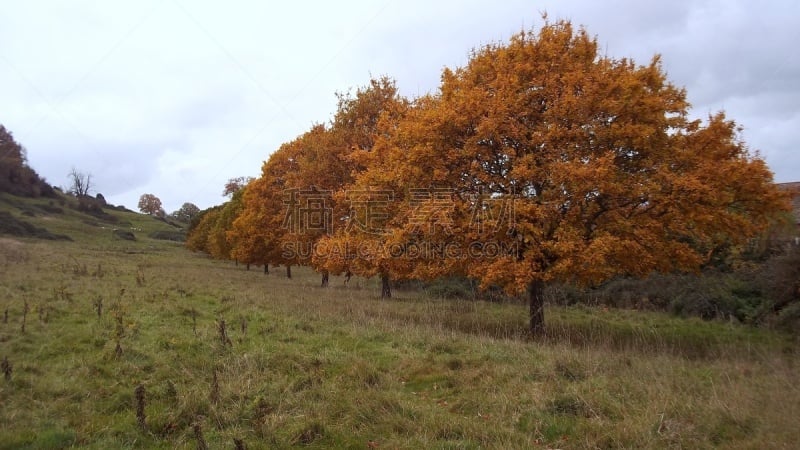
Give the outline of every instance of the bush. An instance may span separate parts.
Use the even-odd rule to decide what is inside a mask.
[[[50,201],[50,203],[46,205],[37,205],[38,208],[43,211],[50,214],[63,214],[64,210],[60,207],[54,206],[52,201]]]
[[[109,223],[117,223],[118,221],[117,217],[107,213],[103,210],[103,206],[96,198],[85,196],[83,196],[78,198],[77,210]]]
[[[709,269],[698,275],[690,274],[655,274],[643,279],[620,277],[594,288],[583,288],[568,284],[553,284],[547,287],[545,293],[548,303],[562,305],[584,304],[623,308],[664,311],[681,316],[693,316],[705,319],[735,319],[743,324],[764,325],[800,334],[800,246],[784,247],[783,253],[770,258],[760,265],[746,265],[734,271],[726,272],[715,269]]]
[[[769,294],[773,301],[771,305],[773,311],[777,312],[789,306],[794,303],[800,302],[800,247],[794,245],[788,249],[786,253],[777,257],[773,258],[763,265],[759,275],[760,284]]]
[[[776,318],[773,319],[772,324],[775,328],[788,332],[797,334],[800,333],[800,302],[795,302],[781,310],[778,314]]]
[[[25,221],[16,218],[8,212],[0,211],[0,234],[7,234],[20,237],[28,237],[51,240],[72,240],[67,236],[52,233],[43,228],[39,228]]]
[[[151,238],[161,240],[166,240],[178,242],[184,242],[186,238],[185,232],[179,231],[156,231],[147,235]]]
[[[113,229],[113,236],[119,239],[121,239],[131,241],[135,241],[136,239],[135,235],[131,231],[115,229],[114,231]]]
[[[759,311],[760,307],[766,300],[759,289],[752,286],[738,274],[727,274],[711,273],[705,275],[686,279],[686,283],[678,289],[669,305],[669,310],[675,314],[685,316],[697,316],[704,319],[723,318],[735,318],[742,323],[756,323],[760,316]]]
[[[716,318],[735,319],[744,323],[760,323],[764,315],[765,307],[769,302],[765,286],[754,281],[755,275],[750,272],[723,273],[715,270],[709,270],[699,275],[689,274],[655,274],[643,279],[637,279],[621,277],[612,280],[596,288],[583,289],[570,285],[557,285],[549,287],[546,293],[550,302],[565,305],[583,304],[600,305],[617,308],[665,311],[682,316],[696,316],[707,320]]]
[[[562,283],[554,283],[546,286],[544,294],[546,301],[550,304],[565,306],[572,306],[580,303],[585,304],[597,304],[596,297],[592,297],[591,293],[572,284]]]
[[[425,289],[430,297],[446,299],[475,299],[475,291],[469,279],[458,277],[449,277],[435,280],[429,283]]]

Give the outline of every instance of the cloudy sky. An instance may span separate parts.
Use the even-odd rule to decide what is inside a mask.
[[[202,208],[221,203],[224,181],[235,176],[258,176],[262,162],[282,143],[292,139],[315,123],[329,121],[336,105],[335,92],[366,84],[371,76],[388,75],[395,78],[403,94],[411,97],[437,89],[441,68],[464,65],[470,48],[508,39],[513,33],[541,25],[544,11],[552,19],[568,18],[596,35],[605,54],[646,63],[658,52],[672,83],[686,87],[696,118],[722,110],[744,127],[743,139],[765,157],[779,182],[800,180],[800,158],[796,144],[800,121],[800,1],[695,0],[666,2],[571,0],[477,0],[433,2],[429,0],[327,1],[276,2],[233,0],[227,2],[187,0],[90,1],[0,0],[0,121],[28,151],[29,163],[52,184],[64,186],[71,167],[93,174],[96,189],[112,203],[135,208],[141,193],[152,193],[161,198],[168,213],[189,200]]]

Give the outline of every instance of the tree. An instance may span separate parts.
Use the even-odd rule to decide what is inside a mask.
[[[402,278],[400,271],[393,265],[394,261],[380,257],[383,253],[379,251],[385,243],[382,235],[372,233],[373,229],[382,225],[363,208],[371,202],[377,202],[379,207],[385,196],[384,192],[370,192],[370,185],[357,184],[358,177],[376,160],[382,157],[382,152],[374,146],[380,135],[391,132],[400,116],[409,106],[409,102],[399,94],[395,82],[387,76],[371,80],[368,85],[358,88],[354,94],[338,94],[338,107],[324,144],[318,143],[307,147],[312,150],[299,155],[298,163],[301,169],[298,173],[309,183],[325,180],[323,185],[331,192],[331,208],[333,220],[327,235],[313,236],[313,245],[318,250],[312,253],[312,265],[324,274],[331,273],[338,274],[349,273],[367,277],[378,275],[382,280],[382,298],[391,298],[390,278]],[[356,258],[348,251],[360,247],[361,258]],[[360,225],[368,224],[368,229],[363,229]]]
[[[77,169],[73,167],[68,174],[69,185],[68,192],[77,197],[84,197],[88,196],[90,191],[93,187],[92,182],[92,174],[78,171]]]
[[[0,192],[6,192],[17,195],[37,197],[41,195],[48,196],[54,195],[52,187],[43,180],[28,164],[25,148],[15,141],[13,135],[0,124]]]
[[[15,141],[11,132],[7,130],[0,124],[0,190],[9,192],[13,192],[22,180],[23,171],[26,166],[26,157],[24,148]]]
[[[153,194],[143,194],[140,198],[138,204],[138,209],[143,213],[152,215],[156,216],[163,215],[163,210],[161,200]]]
[[[545,24],[538,32],[523,31],[504,44],[491,44],[473,51],[465,67],[444,70],[439,91],[408,102],[399,97],[388,79],[376,80],[354,96],[340,95],[339,109],[330,127],[319,125],[278,149],[262,167],[262,175],[245,188],[241,208],[225,236],[235,257],[281,264],[311,264],[324,274],[342,272],[382,277],[382,297],[391,296],[390,279],[427,279],[460,274],[478,280],[483,289],[499,287],[514,295],[528,294],[531,333],[544,333],[543,286],[554,280],[594,286],[616,276],[644,276],[652,272],[698,271],[718,252],[760,233],[777,214],[788,209],[787,197],[776,190],[766,164],[739,139],[739,127],[720,112],[704,121],[689,120],[685,91],[669,83],[656,56],[647,66],[598,54],[596,41],[567,21]],[[301,192],[318,193],[317,188],[330,192],[331,231],[324,233],[303,229],[301,217],[310,207],[296,198]]]
[[[283,265],[287,267],[287,276],[291,274],[290,267],[297,264],[300,259],[297,253],[284,251],[282,242],[289,229],[284,223],[288,206],[284,202],[284,194],[287,188],[286,177],[297,170],[297,155],[300,150],[297,140],[288,143],[284,144],[262,165],[262,175],[240,192],[242,205],[242,209],[233,221],[227,237],[233,243],[231,254],[235,259],[246,263]]]
[[[218,214],[209,236],[207,251],[211,256],[218,259],[227,260],[233,259],[238,262],[233,252],[235,242],[229,235],[229,231],[240,214],[242,209],[242,201],[243,191],[240,190],[234,193],[229,201],[223,204]],[[249,270],[249,261],[244,261],[248,266]]]
[[[356,183],[362,186],[378,186],[395,192],[382,242],[398,250],[388,257],[409,262],[400,268],[418,279],[459,273],[481,281],[482,288],[498,286],[513,294],[528,293],[531,332],[536,335],[544,333],[543,284],[557,279],[593,286],[618,275],[643,276],[654,271],[699,271],[707,257],[722,241],[740,242],[758,233],[775,213],[786,208],[785,198],[777,191],[764,161],[748,152],[746,145],[738,139],[736,124],[718,113],[705,123],[688,120],[686,93],[668,82],[657,57],[645,67],[597,54],[597,42],[565,20],[513,36],[508,44],[492,44],[474,51],[465,67],[443,72],[439,93],[419,99],[401,121],[381,135],[373,152],[379,154]],[[447,216],[431,217],[437,193],[444,193],[438,206]],[[420,249],[449,249],[445,253],[410,251]]]
[[[172,213],[172,217],[176,220],[185,223],[190,223],[194,217],[195,217],[199,214],[200,210],[195,204],[189,202],[185,202],[179,209]]]
[[[254,179],[253,177],[249,177],[239,176],[241,177],[232,178],[227,181],[224,187],[222,195],[225,197],[231,197],[235,193],[242,189]]]
[[[261,177],[246,186],[244,198],[244,207],[229,234],[234,243],[232,252],[238,260],[288,265],[311,265],[322,274],[322,286],[327,286],[329,273],[339,274],[348,269],[335,262],[314,256],[314,249],[327,234],[335,233],[347,223],[348,209],[344,201],[344,193],[356,174],[365,169],[362,163],[368,159],[361,154],[371,151],[377,132],[377,125],[383,115],[390,114],[398,104],[403,103],[392,80],[384,77],[371,80],[369,85],[356,90],[355,94],[338,94],[338,108],[331,125],[317,124],[294,140],[283,145],[263,166]]]
[[[219,215],[222,206],[216,206],[211,208],[201,211],[192,222],[187,233],[186,245],[190,250],[199,251],[206,253],[210,253],[208,243],[211,234]]]

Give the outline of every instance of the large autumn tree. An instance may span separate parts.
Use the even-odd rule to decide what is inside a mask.
[[[199,212],[193,219],[187,232],[186,247],[194,251],[199,251],[210,254],[209,245],[211,234],[219,217],[220,211],[224,206],[215,206]]]
[[[347,272],[367,277],[380,275],[383,281],[382,297],[390,296],[388,261],[383,260],[375,252],[383,240],[383,235],[371,233],[369,229],[384,225],[372,222],[375,217],[369,217],[368,211],[386,198],[386,192],[370,192],[370,187],[356,182],[376,158],[381,158],[382,154],[376,147],[376,142],[382,134],[390,131],[400,116],[409,107],[409,102],[400,95],[394,81],[386,76],[370,80],[369,84],[352,92],[338,94],[337,111],[323,138],[306,147],[298,160],[299,169],[295,184],[312,183],[325,189],[330,195],[331,225],[325,234],[318,233],[311,236],[316,251],[312,253],[312,265],[325,274],[329,272],[336,274]],[[362,250],[360,259],[349,255],[347,250],[357,247]],[[384,214],[374,209],[373,213]]]
[[[264,264],[266,271],[269,264],[287,266],[287,276],[291,276],[291,266],[299,263],[297,255],[284,252],[282,244],[286,235],[290,230],[284,225],[287,208],[284,197],[287,186],[287,177],[297,171],[297,160],[301,147],[302,137],[283,145],[263,164],[261,176],[251,182],[241,191],[241,210],[232,223],[227,235],[229,240],[234,243],[231,254],[238,260],[249,263]]]
[[[360,179],[360,186],[383,186],[397,193],[385,239],[404,252],[399,258],[409,262],[416,277],[433,277],[457,272],[480,280],[483,287],[499,286],[514,294],[529,292],[531,332],[544,332],[543,285],[555,279],[592,285],[618,275],[642,276],[655,271],[697,271],[721,242],[740,242],[760,232],[773,214],[787,205],[775,188],[767,165],[739,139],[737,125],[720,113],[703,122],[689,119],[686,92],[668,81],[657,56],[646,65],[599,55],[597,41],[565,20],[515,35],[508,43],[491,44],[474,51],[465,67],[444,71],[439,92],[419,100],[397,125],[387,129],[375,146],[384,156],[374,159]],[[449,249],[443,252],[420,252],[419,248]],[[414,245],[414,254],[405,252]]]

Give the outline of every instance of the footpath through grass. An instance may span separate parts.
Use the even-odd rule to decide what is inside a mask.
[[[730,324],[679,319],[659,314],[586,308],[547,308],[550,335],[540,343],[525,336],[525,306],[435,299],[419,291],[400,291],[392,301],[381,301],[376,281],[354,278],[347,287],[335,277],[327,289],[318,287],[319,277],[309,270],[295,269],[291,281],[280,268],[267,275],[190,253],[176,244],[148,239],[144,230],[135,242],[114,239],[109,228],[93,226],[70,242],[48,242],[0,237],[0,351],[8,376],[0,382],[0,448],[196,448],[202,439],[210,448],[234,448],[235,440],[250,449],[302,446],[313,448],[666,448],[792,448],[800,441],[797,345],[784,335]],[[158,229],[150,218],[115,212],[134,229]],[[35,217],[55,232],[76,234],[69,223]]]

